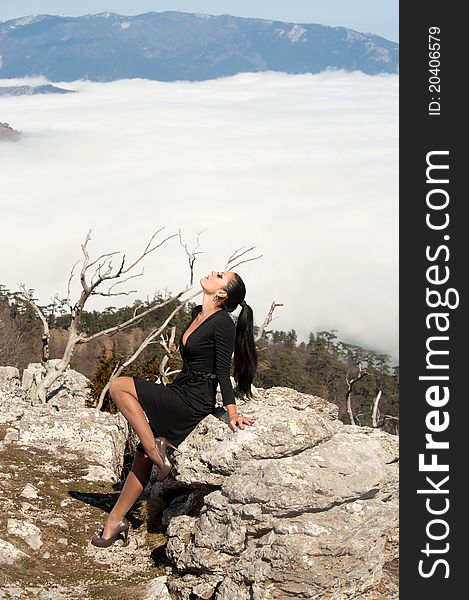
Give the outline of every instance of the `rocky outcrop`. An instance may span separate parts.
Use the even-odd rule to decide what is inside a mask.
[[[180,598],[200,597],[227,600],[233,598],[260,599],[327,598],[333,600],[357,598],[378,586],[389,591],[387,597],[397,597],[397,584],[387,578],[386,567],[397,559],[398,504],[398,441],[396,437],[378,430],[342,424],[337,418],[336,406],[319,398],[300,394],[287,388],[274,388],[267,390],[257,390],[255,399],[238,407],[242,414],[258,416],[255,424],[235,433],[214,417],[208,417],[179,448],[185,453],[176,457],[178,472],[174,481],[155,483],[151,494],[164,496],[169,489],[176,497],[163,512],[162,519],[167,528],[168,541],[166,552],[181,577],[168,582],[168,588]]]
[[[87,479],[102,481],[118,481],[122,472],[124,452],[128,431],[128,423],[120,413],[114,415],[85,407],[89,395],[88,380],[85,376],[69,368],[54,384],[49,394],[50,400],[45,404],[35,404],[33,400],[36,381],[44,369],[40,363],[31,363],[23,372],[21,386],[18,370],[12,367],[0,367],[0,423],[9,424],[2,444],[14,443],[24,446],[40,448],[73,457],[77,453],[89,463]]]
[[[60,389],[46,404],[31,404],[29,394],[39,365],[30,365],[23,375],[21,387],[17,369],[0,368],[0,415],[4,414],[0,458],[6,467],[0,473],[0,512],[6,516],[0,523],[0,561],[13,570],[26,557],[40,568],[61,556],[63,571],[73,575],[73,587],[67,584],[57,597],[71,599],[79,588],[81,597],[93,597],[89,573],[96,569],[109,569],[119,591],[118,578],[132,577],[136,599],[285,600],[292,598],[340,600],[398,599],[397,575],[398,555],[398,438],[379,430],[342,424],[337,417],[337,406],[322,399],[286,388],[254,389],[254,398],[248,401],[237,399],[239,413],[258,417],[254,424],[232,433],[221,415],[206,417],[180,446],[181,454],[175,456],[176,473],[162,483],[153,477],[143,496],[147,504],[145,527],[132,525],[127,548],[116,544],[107,549],[93,547],[89,541],[103,523],[102,506],[109,510],[109,497],[89,490],[116,480],[121,469],[128,424],[121,415],[102,414],[82,405],[87,382],[74,372],[67,373]],[[94,516],[95,522],[88,531],[76,530],[75,523],[85,524]],[[151,557],[156,557],[159,570],[155,573]],[[87,575],[74,576],[84,566]]]

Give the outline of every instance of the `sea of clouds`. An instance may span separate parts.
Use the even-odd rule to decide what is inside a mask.
[[[195,268],[195,288],[210,270],[223,270],[228,257],[238,248],[256,246],[250,256],[264,256],[235,268],[247,283],[247,302],[253,307],[257,323],[262,323],[273,300],[282,304],[269,328],[297,331],[299,341],[306,341],[311,330],[337,329],[339,338],[398,358],[398,77],[393,75],[369,76],[361,73],[327,72],[319,74],[291,75],[268,72],[243,74],[204,82],[163,82],[135,79],[104,83],[81,81],[53,84],[78,91],[74,94],[0,97],[0,120],[23,132],[21,142],[0,144],[0,247],[2,262],[0,282],[16,292],[20,282],[33,289],[40,303],[47,305],[55,294],[65,295],[70,268],[82,257],[81,246],[89,229],[93,230],[88,246],[91,260],[106,252],[122,251],[130,262],[137,257],[157,229],[164,227],[156,241],[180,231],[189,248],[195,247],[198,232],[202,232]],[[146,258],[144,274],[113,290],[138,290],[129,296],[94,297],[87,309],[120,306],[137,298],[152,298],[156,290],[181,290],[188,281],[187,257],[176,236]],[[50,83],[42,78],[0,80],[0,85],[39,84]],[[75,280],[72,297],[77,298],[81,288]]]

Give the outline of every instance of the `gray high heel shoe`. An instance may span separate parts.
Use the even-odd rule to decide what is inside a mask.
[[[92,538],[91,543],[98,547],[108,547],[112,545],[117,539],[120,534],[124,532],[124,541],[123,546],[128,546],[128,541],[129,521],[124,517],[115,530],[113,534],[110,538],[101,537],[105,528],[101,529],[99,536]]]
[[[158,481],[162,481],[167,478],[167,477],[173,468],[174,464],[167,454],[167,447],[172,448],[176,453],[183,454],[178,448],[171,444],[167,438],[161,436],[155,438],[155,446],[159,454],[163,461],[163,466],[159,467],[159,471],[156,480]]]

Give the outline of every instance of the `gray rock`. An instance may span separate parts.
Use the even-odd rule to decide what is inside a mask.
[[[51,403],[30,406],[18,423],[19,431],[18,444],[46,449],[63,454],[67,451],[78,452],[90,462],[89,471],[87,478],[93,480],[101,480],[118,481],[122,470],[125,442],[128,431],[127,422],[121,413],[113,414],[97,411],[93,408],[59,409]]]
[[[5,432],[4,438],[3,439],[3,443],[7,445],[18,440],[19,434],[18,429],[12,427],[8,427]]]
[[[80,373],[68,367],[64,372],[52,385],[48,393],[48,402],[60,408],[70,408],[85,407],[88,400],[90,400],[89,379]],[[37,384],[42,378],[46,370],[41,363],[30,363],[26,369],[24,369],[22,379],[22,388],[29,393],[30,399],[35,399],[35,391]],[[50,359],[48,363],[52,366],[59,363],[61,359]]]
[[[29,499],[37,499],[38,497],[38,491],[35,487],[28,483],[24,488],[20,494],[20,496]]]
[[[41,530],[34,524],[30,522],[17,520],[18,519],[8,518],[7,525],[7,534],[19,537],[25,541],[31,549],[38,550],[43,544],[41,537]]]
[[[18,559],[27,557],[28,555],[23,552],[12,544],[0,538],[0,565],[6,564],[11,565],[15,563]]]
[[[247,460],[277,459],[295,455],[303,451],[314,447],[322,441],[329,439],[338,429],[341,424],[337,419],[337,406],[316,397],[301,394],[288,388],[272,388],[261,393],[251,401],[238,401],[238,411],[247,416],[258,416],[254,426],[248,426],[236,432],[231,431],[225,423],[211,415],[205,418],[180,447],[183,455],[177,455],[178,481],[193,485],[220,485]]]
[[[19,371],[16,367],[8,366],[0,366],[0,389],[3,389],[7,385],[13,384],[15,386],[19,385],[19,381],[20,377]]]
[[[280,516],[287,516],[308,511],[326,510],[339,503],[367,497],[374,497],[388,474],[387,463],[396,458],[390,451],[389,439],[381,440],[381,435],[370,429],[363,431],[364,428],[356,427],[354,431],[347,431],[347,426],[343,426],[346,431],[339,433],[319,446],[294,455],[278,459],[256,460],[247,461],[230,477],[226,480],[222,487],[223,494],[233,503],[246,505],[253,504],[261,504],[262,512]]]
[[[172,600],[166,585],[167,577],[165,576],[160,576],[150,581],[147,585],[146,592],[143,600]]]
[[[18,369],[14,367],[4,366],[0,368],[0,424],[4,424],[13,423],[24,414],[24,412],[30,403],[28,394],[23,391],[20,386],[20,377]]]
[[[121,413],[113,415],[90,408],[84,408],[89,392],[89,380],[78,372],[68,368],[53,386],[47,404],[31,404],[31,393],[44,370],[40,363],[32,363],[23,371],[22,386],[19,385],[19,371],[12,367],[0,367],[0,423],[14,423],[13,427],[7,428],[4,438],[1,442],[2,447],[15,444],[40,448],[61,454],[63,458],[75,459],[78,452],[89,462],[88,472],[85,478],[93,481],[98,480],[118,481],[122,472],[125,443],[128,433],[128,423]],[[29,493],[26,487],[22,495]]]
[[[214,597],[214,593],[219,583],[223,580],[223,576],[216,576],[207,574],[197,575],[187,574],[179,578],[170,580],[168,584],[168,588],[171,593],[175,594],[178,600],[191,600],[195,597],[204,600],[210,600]]]

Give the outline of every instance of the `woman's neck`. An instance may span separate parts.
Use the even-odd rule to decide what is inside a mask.
[[[221,308],[214,303],[213,298],[205,294],[202,303],[202,309],[200,313],[198,314],[203,318],[205,318],[221,309]]]

